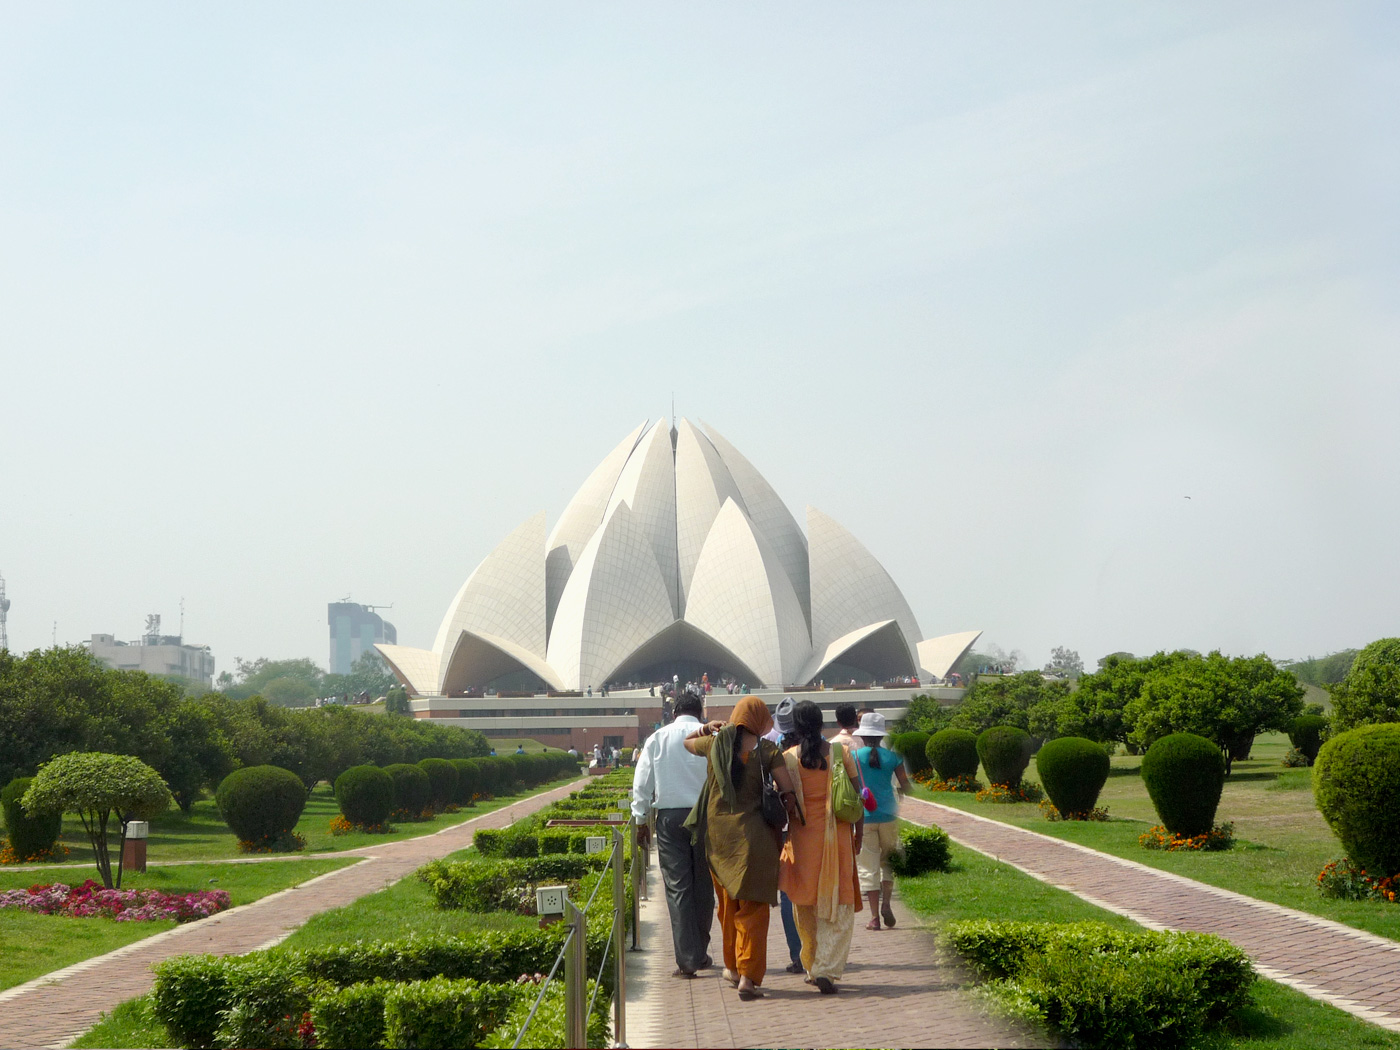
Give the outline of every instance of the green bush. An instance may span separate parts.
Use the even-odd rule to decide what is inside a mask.
[[[458,774],[455,765],[449,760],[438,758],[425,758],[416,763],[427,773],[430,784],[430,803],[435,812],[443,812],[447,807],[455,802],[457,791]]]
[[[1208,934],[1119,930],[1099,923],[1067,924],[974,921],[950,923],[945,933],[953,947],[995,982],[990,989],[1006,1004],[1031,1012],[1080,1045],[1097,1047],[1189,1045],[1206,1029],[1216,1028],[1248,1001],[1255,975],[1247,955],[1221,938]]]
[[[914,877],[937,871],[948,871],[951,864],[951,853],[949,836],[937,827],[907,828],[901,832],[901,848],[890,857],[891,867],[897,876]]]
[[[1322,736],[1328,725],[1328,719],[1321,715],[1305,714],[1295,718],[1287,734],[1294,748],[1302,752],[1309,766],[1315,762],[1322,743]]]
[[[535,986],[498,983],[482,983],[469,979],[438,978],[390,987],[384,998],[384,1038],[387,1045],[395,1047],[436,1048],[474,1047],[503,1021],[518,998],[530,994]]]
[[[1376,877],[1388,877],[1400,874],[1400,756],[1400,724],[1367,725],[1340,734],[1321,746],[1313,771],[1313,786],[1318,808],[1344,846],[1350,860]]]
[[[928,762],[942,780],[951,780],[958,777],[975,778],[979,762],[976,735],[969,731],[960,729],[945,729],[934,734],[928,739],[925,751]]]
[[[444,908],[458,908],[473,912],[508,911],[535,915],[535,888],[542,884],[570,883],[576,886],[584,876],[601,868],[607,857],[606,853],[583,856],[557,853],[528,859],[480,860],[457,862],[433,861],[418,870],[417,877],[429,887],[438,906]]]
[[[1159,739],[1148,748],[1141,765],[1141,777],[1162,823],[1174,835],[1190,837],[1211,832],[1225,779],[1225,762],[1223,754],[1216,745],[1202,737],[1187,733],[1174,733]]]
[[[891,749],[901,755],[905,762],[907,772],[910,777],[931,767],[927,756],[926,749],[930,734],[915,730],[893,735],[890,740]]]
[[[510,827],[502,829],[480,829],[473,834],[473,844],[481,855],[486,857],[503,858],[536,857],[539,853],[538,835],[533,832]]]
[[[387,822],[394,808],[394,792],[393,781],[387,773],[375,766],[361,765],[349,768],[337,777],[334,784],[334,793],[342,815],[352,823],[364,826],[377,826]]]
[[[562,1050],[566,1045],[564,987],[557,979],[548,988],[532,1019],[529,1015],[538,994],[533,984],[523,986],[532,993],[520,997],[497,1029],[477,1044],[483,1048],[512,1049],[525,1028],[521,1044],[539,1050]],[[585,998],[594,1005],[587,1019],[586,1045],[590,1047],[608,1046],[609,1024],[609,1005],[604,996],[595,996],[596,981],[589,980],[585,990]]]
[[[1342,681],[1331,688],[1335,726],[1344,731],[1365,724],[1384,724],[1400,722],[1400,638],[1384,638],[1367,645],[1356,656]]]
[[[215,1035],[215,1045],[226,1048],[259,1047],[268,1050],[300,1050],[303,1044],[298,1032],[301,1019],[310,1006],[311,985],[299,960],[293,954],[274,952],[252,954],[242,959],[227,974],[228,1008],[222,1012],[221,1021]]]
[[[507,756],[497,756],[477,759],[487,791],[492,796],[500,797],[514,793],[517,789],[518,782],[516,768]]]
[[[380,980],[322,992],[311,999],[310,1012],[319,1050],[382,1050],[385,1046],[384,999],[395,983]]]
[[[42,813],[31,816],[21,806],[20,801],[32,782],[32,777],[18,777],[11,781],[0,793],[0,807],[3,811],[6,835],[16,859],[20,861],[46,853],[53,848],[61,832],[62,812]]]
[[[459,758],[451,760],[458,774],[457,787],[455,801],[462,806],[472,805],[475,795],[486,794],[484,779],[478,765],[479,760]]]
[[[1017,787],[1030,760],[1033,749],[1033,742],[1027,732],[1014,726],[994,726],[983,731],[976,739],[976,751],[990,784]]]
[[[431,798],[431,783],[427,773],[416,764],[398,763],[385,767],[384,772],[392,779],[394,791],[394,812],[409,820],[419,819],[429,807]]]
[[[1037,772],[1044,789],[1057,810],[1066,817],[1083,816],[1092,811],[1108,776],[1110,765],[1109,755],[1101,745],[1083,737],[1061,737],[1045,743],[1036,755]]]
[[[281,839],[292,834],[307,801],[307,790],[301,779],[293,772],[276,766],[264,765],[239,769],[225,777],[216,791],[216,803],[222,817],[240,841],[261,842]]]
[[[209,955],[184,955],[170,958],[156,965],[152,995],[154,1016],[165,1026],[177,1047],[213,1047],[221,1011],[227,1008],[229,1000],[228,979],[230,970],[228,958]]]

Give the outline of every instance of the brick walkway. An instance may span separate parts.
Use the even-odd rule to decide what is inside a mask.
[[[721,1048],[744,1047],[1046,1047],[1046,1036],[985,1015],[964,989],[971,980],[958,964],[941,955],[930,932],[896,900],[897,927],[876,933],[862,929],[869,912],[858,913],[848,968],[836,996],[822,996],[799,975],[785,973],[788,956],[778,909],[771,912],[765,998],[742,1004],[716,968],[691,981],[670,976],[675,967],[668,912],[655,859],[647,875],[651,898],[641,904],[641,951],[629,953],[627,976],[627,1042],[631,1047]],[[711,955],[722,956],[718,923],[712,929]]]
[[[218,915],[178,927],[0,993],[0,1045],[10,1048],[63,1046],[96,1023],[101,1013],[149,991],[153,981],[151,965],[175,955],[190,953],[239,954],[277,943],[315,914],[345,905],[386,887],[428,861],[469,846],[476,829],[502,827],[566,795],[584,782],[580,779],[432,834],[338,854],[362,857],[363,861]]]
[[[1218,934],[1248,952],[1263,975],[1389,1029],[1400,1032],[1400,943],[1322,918],[1195,881],[1084,847],[945,806],[911,798],[903,802],[902,817],[920,823],[935,823],[960,844],[1008,864],[1032,876],[1150,928],[1199,931]]]

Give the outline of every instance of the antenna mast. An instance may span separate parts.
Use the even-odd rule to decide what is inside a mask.
[[[7,627],[7,613],[11,605],[10,601],[6,596],[5,584],[3,575],[0,575],[0,651],[8,650]]]

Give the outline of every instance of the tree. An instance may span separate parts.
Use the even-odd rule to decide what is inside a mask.
[[[1060,674],[1072,679],[1076,679],[1082,675],[1084,670],[1083,663],[1077,651],[1062,647],[1054,647],[1052,651],[1052,658],[1045,668],[1046,672]]]
[[[1286,731],[1302,710],[1303,689],[1290,673],[1277,667],[1267,655],[1227,658],[1217,650],[1204,657],[1191,655],[1157,667],[1144,678],[1138,697],[1126,705],[1123,716],[1132,724],[1131,736],[1143,748],[1171,733],[1192,733],[1210,740],[1224,751],[1227,776],[1235,759],[1247,756],[1256,733],[1267,730]]]
[[[1334,685],[1342,681],[1350,669],[1358,653],[1357,649],[1346,649],[1318,658],[1311,657],[1301,661],[1286,661],[1283,666],[1304,684],[1324,688]]]
[[[397,686],[389,689],[385,695],[385,713],[391,715],[408,715],[410,711],[409,701],[406,687]]]
[[[295,702],[314,699],[322,694],[322,681],[325,673],[310,659],[304,658],[275,661],[263,658],[249,662],[235,657],[237,682],[223,692],[232,699],[246,699],[259,694],[271,699],[267,692],[272,683],[285,679],[289,681],[276,686],[274,692],[286,699],[273,702]]]
[[[1014,726],[1041,738],[1057,735],[1061,706],[1069,693],[1069,684],[1062,680],[1046,680],[1040,671],[1028,671],[1008,677],[981,678],[966,692],[960,705],[954,710],[949,722],[950,726],[979,733],[994,726]]]
[[[1137,743],[1131,739],[1132,720],[1124,714],[1129,705],[1138,698],[1146,678],[1162,668],[1187,657],[1185,653],[1157,653],[1141,660],[1128,653],[1115,653],[1098,660],[1099,671],[1079,677],[1076,689],[1068,697],[1062,712],[1060,735],[1085,737],[1101,743],[1120,742],[1137,751]]]
[[[930,735],[950,726],[955,708],[945,705],[937,698],[927,694],[918,694],[911,698],[902,719],[896,722],[894,728],[896,732],[922,731]]]
[[[22,801],[26,812],[32,814],[55,811],[76,813],[80,818],[94,850],[97,868],[106,889],[114,887],[108,848],[108,826],[114,813],[118,823],[118,843],[124,842],[128,825],[132,819],[150,819],[164,811],[173,800],[169,789],[154,769],[133,756],[88,752],[71,752],[42,765]],[[116,888],[121,886],[122,860],[119,856]]]
[[[1358,653],[1342,680],[1332,688],[1335,728],[1341,731],[1367,724],[1400,722],[1400,638],[1383,638],[1368,645]]]

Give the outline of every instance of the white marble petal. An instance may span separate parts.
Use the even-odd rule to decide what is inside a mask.
[[[679,618],[680,598],[676,544],[676,485],[673,453],[669,425],[662,420],[657,422],[642,436],[623,469],[614,488],[605,516],[610,515],[618,505],[625,503],[631,511],[631,525],[640,531],[652,548],[658,569],[667,589],[674,618]]]
[[[438,671],[439,664],[438,654],[434,651],[385,643],[375,643],[375,648],[389,665],[391,670],[411,694],[420,696],[437,694],[439,678]]]
[[[982,633],[980,629],[941,636],[921,641],[917,645],[919,661],[926,674],[938,678],[945,678],[960,657],[974,645]]]
[[[682,615],[685,607],[685,601],[700,553],[713,523],[726,499],[732,499],[744,510],[744,501],[729,471],[712,443],[685,419],[678,422],[675,461],[675,483],[677,514],[677,541]]]

